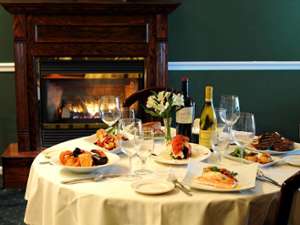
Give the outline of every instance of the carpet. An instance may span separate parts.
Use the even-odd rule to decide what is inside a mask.
[[[0,176],[0,225],[24,225],[24,216],[26,204],[26,202],[24,199],[25,190],[23,189],[3,189],[2,184],[2,176]]]

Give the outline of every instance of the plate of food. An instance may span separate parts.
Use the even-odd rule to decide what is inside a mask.
[[[61,168],[72,172],[79,173],[89,173],[101,168],[109,166],[116,163],[120,158],[115,154],[106,151],[106,152],[97,149],[89,150],[85,150],[78,148],[73,149],[75,150],[67,150],[59,151],[55,156],[51,158],[51,162],[55,165],[61,166]]]
[[[266,152],[271,154],[272,155],[279,155],[293,152],[297,149],[300,149],[300,144],[296,143],[293,141],[287,138],[282,136],[277,132],[266,132],[254,138],[252,142],[246,147],[251,150],[255,150],[261,152]]]
[[[266,152],[262,152],[254,151],[246,149],[240,147],[236,147],[233,149],[228,151],[230,152],[228,153],[223,154],[228,158],[237,161],[241,161],[245,163],[259,163],[257,164],[261,167],[267,167],[272,165],[276,163],[280,158],[272,156],[271,155],[270,153]]]
[[[187,171],[192,174],[190,180],[190,187],[203,190],[219,192],[232,192],[246,190],[251,189],[255,187],[256,176],[257,172],[257,164],[251,164],[239,166],[222,166],[204,163],[201,162],[197,164],[197,167],[194,167],[194,171]]]
[[[190,143],[188,138],[182,135],[176,135],[172,140],[170,144],[159,154],[155,156],[154,155],[154,160],[160,163],[176,165],[184,165],[188,163],[189,159],[200,161],[204,160],[210,157],[211,153],[211,151],[207,148],[203,146],[198,144]]]
[[[101,149],[101,150],[105,150],[110,152],[113,153],[117,154],[121,152],[121,149],[119,145],[118,146],[118,141],[121,137],[121,135],[117,134],[115,129],[113,128],[109,128],[107,129],[98,129],[96,133],[96,134],[85,137],[84,140],[95,145]]]

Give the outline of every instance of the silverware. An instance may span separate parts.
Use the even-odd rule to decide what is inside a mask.
[[[176,178],[174,174],[169,174],[168,180],[174,183],[175,187],[176,187],[186,194],[186,195],[191,196],[192,196],[191,189],[189,186],[182,184],[184,183],[179,182],[177,178]]]
[[[55,164],[51,161],[40,161],[39,164],[43,165],[48,164],[53,165]]]
[[[80,178],[76,178],[68,179],[61,181],[62,184],[73,184],[80,183],[86,181],[92,181],[96,182],[101,180],[104,179],[109,178],[113,178],[121,176],[121,174],[100,174],[96,175],[93,175]]]
[[[262,170],[258,170],[257,176],[256,178],[261,181],[265,181],[275,185],[281,188],[281,184],[278,183],[278,182],[271,178],[265,175]]]

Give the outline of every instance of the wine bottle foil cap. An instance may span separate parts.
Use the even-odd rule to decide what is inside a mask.
[[[205,89],[205,101],[212,101],[213,95],[213,87],[211,86],[206,86]]]
[[[181,79],[181,81],[188,81],[190,79],[186,76],[182,76]]]

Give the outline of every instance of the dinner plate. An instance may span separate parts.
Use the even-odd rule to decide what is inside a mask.
[[[51,158],[51,161],[53,164],[61,167],[61,169],[75,173],[90,173],[102,168],[115,164],[120,158],[119,156],[113,153],[107,152],[105,152],[106,155],[108,159],[108,161],[106,164],[95,166],[88,167],[84,167],[66,166],[61,164],[59,160],[59,154],[58,154],[54,157]],[[61,151],[57,152],[60,153],[60,152]]]
[[[279,162],[280,160],[281,162],[281,158],[274,156],[272,156],[272,161],[268,163],[263,164],[256,162],[255,162],[248,160],[237,157],[230,155],[230,153],[224,153],[224,156],[229,159],[236,161],[242,162],[248,164],[255,164],[259,165],[260,168],[268,167],[273,165]]]
[[[247,149],[260,152],[266,152],[272,155],[278,155],[291,154],[295,151],[298,151],[300,148],[300,144],[295,142],[294,145],[294,149],[285,151],[281,151],[269,150],[263,150],[257,149],[253,146],[250,144],[247,145]]]
[[[204,160],[210,157],[211,153],[211,151],[207,148],[203,146],[198,144],[190,143],[191,145],[192,151],[192,155],[190,158],[186,159],[180,159],[182,160],[174,159],[172,158],[168,149],[167,148],[161,152],[161,153],[156,156],[153,156],[154,160],[160,163],[175,165],[184,165],[188,163],[189,161],[189,159],[200,161]]]
[[[197,167],[194,166],[194,171],[189,171],[186,173],[191,173],[190,184],[189,184],[191,188],[209,191],[218,192],[233,192],[246,190],[254,188],[255,186],[257,170],[257,164],[245,164],[238,166],[220,166],[201,162],[197,164]],[[228,189],[226,188],[221,188],[213,186],[205,185],[198,182],[196,178],[202,175],[203,169],[209,166],[217,166],[219,167],[228,169],[229,171],[236,172],[237,174],[236,178],[238,182],[237,186],[233,188]]]
[[[121,147],[117,146],[117,147],[111,150],[109,150],[105,148],[98,146],[100,145],[95,144],[97,140],[96,134],[92,134],[94,135],[87,136],[82,139],[82,140],[94,145],[96,149],[100,149],[101,150],[106,151],[117,154],[121,153]]]
[[[150,179],[144,179],[137,181],[132,184],[132,188],[137,192],[143,194],[152,195],[156,195],[166,193],[172,191],[175,187],[174,183],[171,182],[166,180],[151,178],[153,179],[148,178]]]

